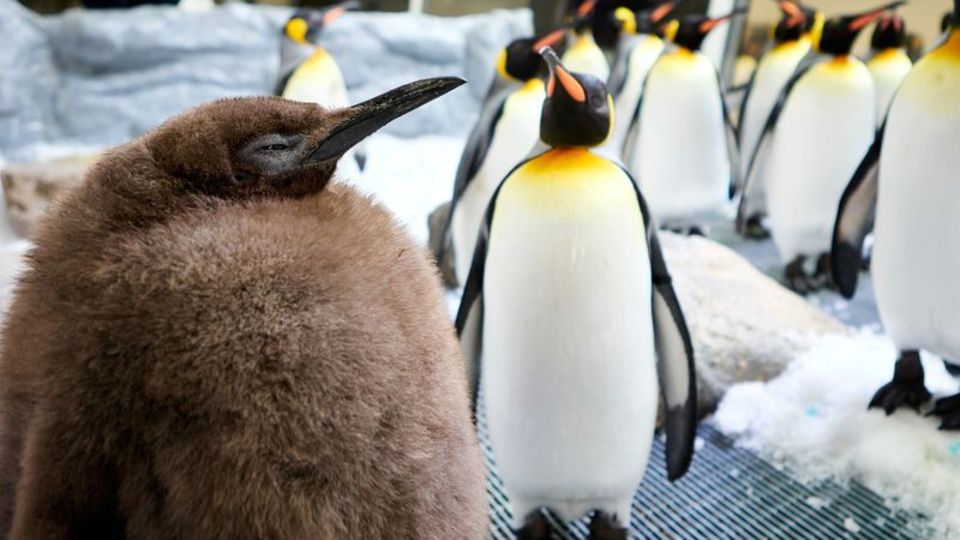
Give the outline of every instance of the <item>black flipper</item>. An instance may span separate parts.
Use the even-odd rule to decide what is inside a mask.
[[[725,135],[728,157],[730,165],[730,181],[729,194],[731,199],[738,192],[743,188],[743,184],[740,172],[739,136],[737,127],[733,125],[732,117],[729,111],[726,94],[723,83],[718,71],[717,73],[717,81],[719,90],[725,128]]]
[[[764,189],[757,177],[766,164],[767,159],[772,147],[772,141],[775,128],[790,95],[798,82],[818,63],[819,57],[815,56],[807,56],[790,80],[784,87],[768,117],[749,163],[736,218],[736,231],[742,234],[748,219],[756,214],[765,212],[763,197]]]
[[[664,258],[661,250],[656,227],[643,197],[629,173],[624,170],[634,187],[639,205],[644,218],[650,260],[653,289],[652,305],[660,387],[666,408],[666,460],[668,479],[674,481],[683,476],[688,469],[693,456],[698,418],[697,407],[697,391],[694,353],[691,337]]]
[[[480,380],[484,309],[483,304],[483,287],[486,260],[490,239],[490,232],[496,204],[501,188],[514,172],[530,160],[526,160],[518,165],[507,174],[492,196],[479,231],[471,264],[455,322],[456,331],[466,363],[471,396],[471,407],[475,419]]]
[[[833,236],[830,263],[832,277],[841,295],[850,299],[856,290],[860,270],[862,266],[863,244],[866,237],[873,228],[878,190],[879,161],[885,129],[885,123],[877,132],[874,141],[861,162],[844,192],[839,205]]]
[[[488,92],[486,100],[476,123],[467,140],[456,174],[449,214],[443,232],[443,237],[437,259],[442,265],[446,255],[445,247],[448,246],[450,230],[455,209],[460,199],[470,183],[481,167],[485,159],[494,135],[494,129],[502,115],[505,103],[512,90],[516,88],[515,84],[506,82],[501,76],[497,75]]]

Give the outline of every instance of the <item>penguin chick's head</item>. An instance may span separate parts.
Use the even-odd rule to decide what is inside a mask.
[[[295,12],[285,25],[284,34],[296,43],[307,44],[316,42],[321,32],[348,11],[359,8],[359,0],[349,0],[330,7],[324,10],[308,9],[302,9]]]
[[[746,9],[738,9],[724,16],[715,18],[711,18],[698,14],[687,15],[680,20],[672,38],[673,42],[677,45],[692,51],[699,50],[703,41],[709,32],[724,22],[735,16],[746,13]]]
[[[497,62],[497,70],[500,76],[508,80],[527,81],[537,77],[543,65],[543,60],[539,53],[542,48],[548,46],[552,47],[563,40],[566,35],[566,28],[561,28],[541,36],[514,40],[504,49],[500,52]]]
[[[349,108],[329,110],[314,104],[285,100],[281,98],[240,98],[217,101],[198,107],[170,120],[145,136],[143,141],[154,162],[161,169],[165,192],[186,196],[197,194],[233,199],[264,197],[300,197],[321,191],[329,181],[341,156],[354,145],[392,120],[415,109],[463,84],[464,79],[448,77],[423,80],[408,84]]]
[[[782,16],[774,30],[774,38],[777,43],[784,43],[798,40],[806,33],[812,30],[816,20],[816,11],[791,0],[776,0],[782,12]]]
[[[906,27],[903,19],[899,14],[892,12],[883,16],[878,21],[871,37],[871,48],[875,50],[896,49],[905,47],[906,43]]]
[[[902,0],[861,13],[832,18],[825,23],[819,46],[821,52],[832,55],[850,55],[854,42],[861,31],[868,25],[882,17],[886,11],[894,9],[906,3]]]
[[[612,99],[605,84],[599,79],[591,75],[570,72],[563,65],[553,49],[546,47],[540,53],[551,68],[546,90],[547,96],[543,104],[541,118],[540,137],[543,142],[553,147],[590,147],[602,144],[609,136],[612,126]]]

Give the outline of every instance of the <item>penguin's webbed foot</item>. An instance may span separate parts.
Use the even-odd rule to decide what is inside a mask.
[[[904,351],[896,363],[893,380],[879,389],[875,394],[867,408],[882,408],[888,416],[901,406],[907,406],[919,412],[919,407],[931,399],[931,393],[924,386],[924,374],[918,351]]]
[[[620,526],[615,517],[600,511],[596,511],[591,519],[589,529],[589,536],[590,540],[628,540],[628,533],[627,529]]]
[[[770,238],[771,234],[769,229],[763,224],[763,217],[758,214],[747,219],[743,226],[741,234],[746,238],[752,240],[764,240]]]
[[[837,290],[837,287],[833,279],[831,268],[830,253],[822,253],[818,259],[816,268],[812,280],[817,289],[825,289]]]
[[[535,510],[526,516],[523,527],[516,531],[516,540],[551,540],[551,527],[544,514],[539,510]]]
[[[806,273],[804,269],[805,257],[801,255],[797,257],[785,267],[784,272],[787,287],[794,292],[803,295],[816,290],[816,285]]]
[[[928,416],[938,416],[941,420],[940,430],[960,430],[960,393],[952,396],[935,400],[934,408],[926,414]]]

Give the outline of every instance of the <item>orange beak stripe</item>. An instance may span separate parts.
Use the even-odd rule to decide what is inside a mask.
[[[533,50],[539,52],[544,47],[554,45],[565,36],[566,32],[564,29],[558,29],[544,36],[533,45]]]
[[[883,15],[885,10],[880,10],[863,15],[853,20],[849,25],[849,30],[855,31],[859,30],[871,23]]]
[[[583,102],[587,99],[583,88],[577,80],[565,70],[561,67],[557,66],[555,70],[556,77],[569,95],[577,102]],[[550,77],[552,82],[554,77]]]
[[[347,12],[347,9],[343,7],[335,7],[326,12],[323,16],[323,23],[324,27],[328,26],[341,17]]]
[[[675,7],[675,2],[668,2],[658,7],[652,12],[650,17],[652,22],[657,23],[668,15]]]
[[[592,12],[596,4],[596,0],[587,0],[578,8],[577,13],[577,17],[582,17]]]
[[[788,26],[792,28],[803,22],[806,18],[806,16],[798,6],[789,0],[780,0],[780,8],[790,17],[787,22]]]

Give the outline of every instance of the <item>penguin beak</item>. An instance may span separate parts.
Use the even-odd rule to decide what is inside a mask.
[[[552,97],[555,91],[556,87],[558,81],[568,95],[577,102],[584,102],[586,99],[586,92],[582,86],[566,69],[563,65],[553,49],[548,46],[540,50],[540,54],[548,64],[550,71],[550,78],[547,85],[547,96]]]
[[[349,113],[345,122],[335,128],[305,159],[305,163],[316,163],[339,157],[362,140],[392,121],[424,105],[466,83],[464,79],[457,77],[443,77],[416,81],[392,90],[346,109]]]
[[[586,16],[593,12],[596,5],[596,0],[588,0],[580,5],[576,13],[576,18],[581,18]]]
[[[724,16],[708,19],[699,25],[698,29],[701,34],[707,34],[720,24],[727,21],[736,16],[748,13],[746,8],[740,8]]]
[[[848,24],[848,29],[853,32],[857,32],[874,21],[883,16],[885,12],[899,7],[905,4],[905,1],[898,1],[853,17]]]
[[[802,23],[806,20],[806,16],[802,10],[793,2],[789,0],[779,0],[779,6],[782,12],[790,18],[787,21],[787,25],[792,28]]]
[[[665,19],[670,14],[681,4],[685,1],[683,0],[677,0],[664,3],[653,10],[650,15],[650,21],[655,24],[659,23]]]
[[[337,5],[329,9],[323,14],[322,21],[322,26],[325,28],[341,17],[349,11],[359,9],[360,5],[358,0],[348,0]]]
[[[549,33],[540,38],[534,43],[533,48],[534,51],[538,52],[544,48],[553,46],[566,36],[566,27],[562,27]]]

